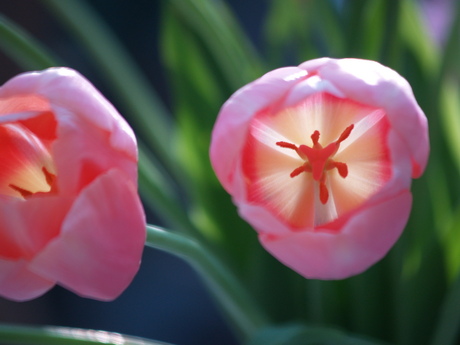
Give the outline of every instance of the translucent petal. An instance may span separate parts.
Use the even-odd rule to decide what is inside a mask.
[[[294,228],[314,227],[334,220],[344,213],[356,208],[371,195],[377,191],[390,176],[390,167],[388,154],[385,144],[389,126],[384,111],[324,93],[320,93],[311,96],[295,107],[288,108],[278,113],[272,114],[268,110],[255,116],[251,123],[242,161],[243,169],[248,185],[248,198],[251,203],[263,204]],[[348,165],[348,174],[345,178],[341,177],[336,169],[326,171],[326,183],[330,196],[328,202],[324,205],[320,202],[318,183],[313,180],[311,173],[304,172],[293,178],[289,177],[292,171],[305,163],[295,150],[275,145],[280,141],[301,145],[312,146],[311,134],[318,129],[320,133],[319,142],[323,147],[337,140],[344,130],[352,124],[355,126],[349,137],[342,142],[333,160]]]

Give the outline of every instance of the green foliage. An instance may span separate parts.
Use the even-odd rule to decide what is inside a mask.
[[[380,345],[384,344],[365,339],[364,337],[359,337],[347,334],[338,330],[320,327],[309,327],[294,324],[285,326],[268,328],[260,330],[246,345]]]

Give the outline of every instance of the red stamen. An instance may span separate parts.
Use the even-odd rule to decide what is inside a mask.
[[[337,168],[339,175],[343,178],[347,177],[348,173],[348,168],[346,163],[338,162],[332,162],[330,169],[335,168]]]
[[[47,167],[43,167],[42,170],[45,176],[46,181],[47,183],[50,187],[52,186],[54,181],[56,177],[55,175],[49,172],[46,168]]]
[[[21,195],[24,199],[32,195],[33,195],[33,193],[29,191],[19,187],[12,184],[9,184],[9,187],[14,190],[20,193]]]
[[[352,124],[346,128],[342,133],[339,138],[336,142],[338,144],[347,139],[354,127],[354,124]]]
[[[297,146],[291,143],[286,142],[282,141],[278,141],[280,142],[276,142],[276,145],[280,146],[280,147],[292,149],[296,151],[298,150]]]
[[[307,171],[305,165],[303,165],[295,169],[290,173],[290,177],[292,178],[299,175],[300,173],[305,172]]]
[[[344,178],[348,176],[348,167],[346,163],[340,162],[335,162],[332,158],[338,151],[341,142],[348,138],[355,125],[353,123],[344,130],[336,141],[324,147],[319,142],[320,132],[316,129],[311,136],[313,144],[312,147],[304,145],[297,146],[291,143],[282,141],[276,142],[278,146],[295,150],[299,156],[301,158],[306,162],[290,173],[290,177],[292,178],[297,176],[304,172],[312,173],[313,180],[318,181],[319,185],[319,197],[322,204],[326,204],[329,198],[329,192],[326,185],[326,176],[325,171],[331,170],[336,168],[340,176]]]

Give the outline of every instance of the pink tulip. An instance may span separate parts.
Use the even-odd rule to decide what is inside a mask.
[[[41,295],[57,284],[69,289],[82,296],[102,300],[114,300],[129,284],[138,270],[145,238],[145,217],[137,192],[137,147],[133,131],[109,102],[81,75],[69,68],[54,68],[39,72],[26,73],[13,78],[0,88],[0,296],[19,301],[29,300]]]
[[[375,62],[366,60],[321,58],[305,62],[297,67],[282,68],[272,71],[237,91],[222,107],[213,131],[210,152],[211,162],[218,178],[226,190],[231,194],[240,214],[257,231],[261,244],[280,261],[307,278],[322,279],[342,279],[362,272],[386,255],[399,237],[408,220],[412,201],[410,190],[411,178],[419,177],[426,167],[429,149],[426,117],[416,102],[409,84],[396,72]]]

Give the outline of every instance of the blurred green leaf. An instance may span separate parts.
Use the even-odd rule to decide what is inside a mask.
[[[343,22],[340,16],[340,11],[335,2],[328,0],[324,1],[314,1],[315,6],[313,10],[314,12],[313,18],[315,27],[314,31],[318,40],[318,47],[320,50],[320,55],[324,56],[328,56],[336,58],[346,57],[346,44],[347,44]]]
[[[460,174],[460,95],[459,82],[447,77],[441,85],[440,96],[440,110],[442,129],[445,139],[448,143],[448,148],[455,164]]]
[[[451,345],[458,344],[458,341],[460,329],[460,275],[458,275],[456,280],[447,294],[442,304],[439,320],[436,326],[436,330],[431,345]]]
[[[353,335],[349,335],[343,332],[331,328],[321,327],[309,327],[302,325],[293,324],[284,326],[265,328],[258,332],[246,345],[373,345],[384,344],[381,342],[377,342],[366,338]]]
[[[451,281],[460,274],[460,204],[451,216],[451,217],[446,220],[445,230],[441,239],[443,244],[444,254],[445,259],[446,263],[446,269],[449,277]]]
[[[362,40],[360,43],[360,53],[359,57],[362,58],[374,60],[379,60],[381,51],[382,43],[387,23],[385,21],[385,6],[387,6],[387,0],[373,0],[365,2],[362,20],[362,31],[361,29]]]
[[[4,52],[8,54],[13,61],[26,70],[39,70],[54,66],[63,65],[59,63],[57,58],[53,56],[37,41],[21,28],[5,17],[0,15],[0,46]]]
[[[115,345],[119,344],[130,345],[168,345],[168,344],[144,338],[130,336],[117,333],[98,330],[65,327],[49,326],[27,326],[7,324],[0,324],[0,337],[2,344],[49,345],[99,345],[103,344],[108,345]]]
[[[139,181],[139,192],[145,205],[165,224],[176,230],[192,233],[196,232],[194,227],[187,216],[184,206],[180,200],[180,194],[174,182],[164,170],[161,165],[154,156],[149,151],[142,142],[139,142],[139,164],[138,175]]]
[[[267,58],[271,65],[275,68],[282,66],[287,62],[297,64],[305,60],[318,57],[318,53],[314,43],[312,32],[315,12],[315,5],[314,1],[296,1],[272,0],[265,22],[265,40],[267,48]]]
[[[175,97],[173,101],[177,120],[176,154],[180,158],[183,170],[187,172],[191,179],[187,180],[190,200],[190,215],[195,225],[210,242],[219,249],[221,256],[231,255],[231,261],[238,272],[248,271],[247,260],[256,241],[255,232],[237,216],[235,208],[232,204],[229,196],[217,181],[209,161],[210,135],[219,109],[231,92],[231,81],[225,79],[229,71],[223,71],[222,66],[216,62],[208,44],[201,35],[201,31],[194,26],[195,22],[189,22],[176,7],[169,4],[165,9],[163,17],[162,44],[163,57],[170,74]],[[243,59],[240,64],[243,70],[249,63]]]
[[[260,76],[263,71],[262,64],[255,50],[222,0],[167,0],[173,5],[181,19],[185,23],[199,36],[211,56],[223,74],[225,82],[234,90]]]
[[[398,244],[399,249],[396,253],[396,259],[400,262],[395,262],[391,277],[396,280],[393,287],[395,296],[391,299],[394,313],[393,322],[396,343],[411,345],[424,344],[426,340],[432,336],[433,328],[439,312],[439,307],[445,293],[447,285],[447,279],[442,244],[438,236],[439,232],[433,216],[434,208],[432,204],[437,202],[431,198],[430,186],[426,179],[434,178],[430,169],[421,179],[414,181],[412,190],[414,203],[411,215],[405,230]],[[398,275],[398,266],[400,266],[400,274]]]

